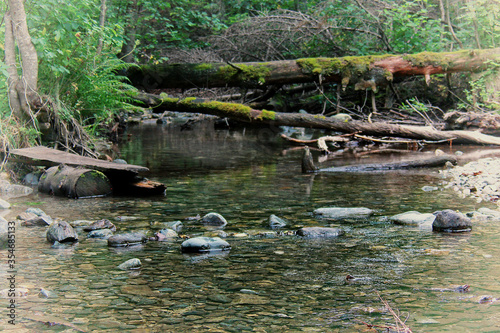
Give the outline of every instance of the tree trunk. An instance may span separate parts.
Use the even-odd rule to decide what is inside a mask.
[[[243,104],[227,103],[196,98],[179,99],[175,98],[160,98],[153,95],[146,94],[140,95],[143,103],[155,107],[157,112],[164,110],[178,111],[182,112],[210,114],[252,124],[266,125],[271,127],[286,126],[326,129],[338,132],[378,136],[398,137],[432,141],[444,141],[448,140],[453,143],[464,144],[500,145],[500,138],[475,131],[454,130],[448,131],[441,131],[429,126],[421,126],[399,125],[382,122],[371,123],[359,121],[340,121],[332,117],[327,117],[319,115],[296,113],[286,113],[263,110],[256,110]]]
[[[312,58],[267,62],[197,64],[170,64],[146,65],[130,68],[128,76],[134,86],[147,90],[173,88],[198,88],[235,86],[242,87],[263,87],[269,85],[274,85],[310,82],[319,82],[323,83],[334,82],[341,83],[344,88],[348,85],[354,85],[356,89],[369,89],[376,90],[378,86],[387,84],[395,78],[416,75],[424,75],[427,79],[433,74],[439,74],[455,72],[469,72],[480,71],[492,66],[491,62],[500,61],[500,48],[482,50],[465,50],[454,52],[433,53],[427,52],[411,55],[387,55],[365,56],[334,58]]]
[[[37,96],[38,64],[38,58],[28,30],[24,5],[22,0],[9,0],[9,9],[5,16],[6,27],[5,34],[5,57],[9,75],[9,102],[15,115],[20,119],[30,119],[30,106],[35,100]],[[16,55],[16,41],[19,53],[20,61],[20,66],[17,66]],[[20,78],[16,67],[20,67],[22,71]]]

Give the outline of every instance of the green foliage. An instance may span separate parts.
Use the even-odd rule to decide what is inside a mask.
[[[457,32],[458,37],[465,42],[469,47],[478,48],[494,48],[500,46],[500,1],[482,0],[475,0],[473,1],[467,1],[462,9],[463,14],[458,17],[456,23],[461,27]]]

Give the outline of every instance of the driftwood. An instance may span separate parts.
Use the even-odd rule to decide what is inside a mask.
[[[312,155],[306,146],[302,161],[302,173],[321,172],[363,172],[378,171],[399,170],[421,168],[427,168],[444,166],[446,163],[457,164],[457,157],[450,155],[444,155],[414,160],[394,162],[370,164],[361,164],[344,166],[327,168],[317,168],[314,164]]]
[[[127,75],[133,85],[146,90],[173,88],[245,87],[261,88],[265,86],[312,82],[327,83],[332,82],[341,83],[344,88],[348,85],[352,85],[357,89],[371,89],[376,91],[378,86],[387,84],[395,78],[408,76],[419,75],[425,76],[427,82],[432,74],[440,74],[456,72],[472,72],[484,70],[500,59],[500,48],[483,50],[467,50],[440,53],[426,52],[410,55],[393,55],[355,56],[336,58],[310,58],[267,62],[235,63],[172,64],[145,65],[129,68]]]
[[[500,138],[473,131],[454,130],[448,131],[441,131],[429,126],[396,125],[384,122],[340,121],[332,117],[327,117],[320,115],[297,113],[287,113],[262,110],[257,110],[242,104],[211,101],[200,98],[191,98],[181,99],[146,95],[153,103],[152,107],[156,108],[156,113],[165,110],[178,111],[192,113],[201,113],[214,115],[252,124],[271,126],[287,126],[326,129],[343,133],[390,137],[397,137],[433,141],[447,141],[460,144],[500,145]]]

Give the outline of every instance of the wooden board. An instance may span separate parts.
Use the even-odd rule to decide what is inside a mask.
[[[74,166],[82,166],[86,168],[95,169],[103,172],[110,171],[125,171],[137,173],[150,171],[146,167],[128,164],[120,164],[78,155],[61,151],[43,146],[37,146],[35,147],[9,150],[10,157],[8,158],[13,161],[35,165],[52,166],[63,164]]]

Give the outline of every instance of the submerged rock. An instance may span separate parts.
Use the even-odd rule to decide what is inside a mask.
[[[145,234],[141,232],[132,232],[128,233],[118,234],[112,236],[108,238],[108,246],[113,247],[123,247],[137,245],[147,242],[147,238]]]
[[[287,222],[283,219],[273,214],[269,217],[269,226],[271,229],[275,229],[282,228],[287,226]]]
[[[198,253],[202,252],[223,251],[227,251],[231,249],[230,244],[224,240],[218,237],[195,237],[185,241],[181,244],[181,248],[182,252],[187,253]]]
[[[113,236],[113,231],[112,231],[109,229],[96,229],[98,230],[93,230],[88,233],[87,237],[90,238],[108,239],[109,237]]]
[[[202,217],[201,222],[202,223],[206,225],[212,226],[223,227],[227,225],[227,222],[225,218],[221,215],[217,213],[211,212]]]
[[[434,214],[428,213],[421,213],[417,211],[409,211],[389,217],[389,220],[394,223],[400,225],[404,225],[417,226],[421,228],[432,229],[432,225],[436,217]]]
[[[334,238],[339,236],[344,235],[345,232],[340,228],[322,227],[304,227],[302,228],[301,228],[296,231],[296,235],[307,238]]]
[[[446,232],[470,232],[472,228],[472,224],[470,218],[461,213],[449,209],[441,211],[435,212],[436,217],[432,225],[433,231]]]
[[[352,218],[363,218],[373,214],[373,210],[363,207],[330,207],[328,208],[320,208],[313,211],[314,215],[320,218],[331,219],[335,220],[339,219]]]
[[[73,242],[78,242],[78,236],[76,232],[73,228],[68,222],[64,221],[54,221],[49,227],[46,233],[46,237],[49,242],[53,244],[56,242],[60,243]]]
[[[181,221],[175,221],[171,222],[165,222],[161,224],[167,228],[171,229],[178,233],[182,231],[183,225]]]
[[[0,199],[0,209],[9,209],[11,207],[10,203],[2,199]]]
[[[166,241],[175,239],[179,237],[179,236],[175,230],[169,228],[165,228],[155,233],[154,237],[153,237],[149,240],[158,241]]]
[[[107,219],[101,219],[85,227],[84,228],[83,230],[88,232],[91,231],[101,229],[108,229],[112,231],[112,232],[116,231],[116,227],[112,222]]]
[[[134,269],[139,269],[142,265],[141,261],[137,258],[133,258],[124,262],[117,267],[121,269],[122,270],[132,270],[130,269],[136,270]]]

